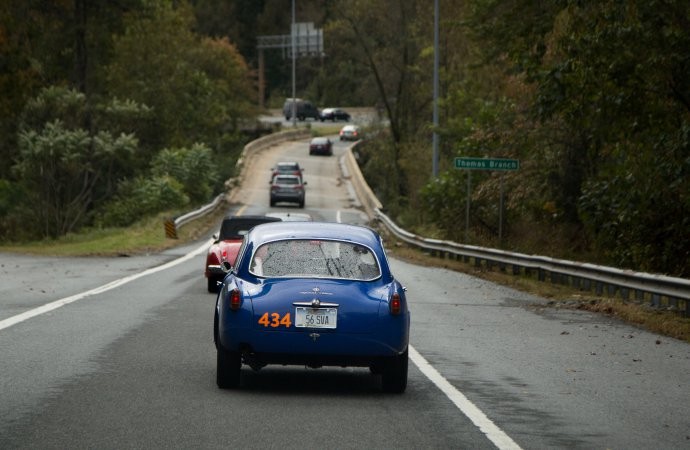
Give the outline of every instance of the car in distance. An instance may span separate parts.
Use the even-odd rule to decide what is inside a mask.
[[[303,180],[301,176],[297,175],[276,175],[270,182],[270,207],[274,206],[277,202],[283,202],[298,203],[299,207],[303,209],[305,202],[305,186],[307,182]]]
[[[312,118],[315,120],[320,120],[320,114],[318,108],[309,101],[297,98],[295,99],[289,98],[284,102],[283,109],[283,114],[286,120],[292,119],[293,115],[293,103],[294,105],[294,112],[297,119],[303,121],[308,118]]]
[[[280,174],[287,175],[297,175],[302,176],[303,170],[300,166],[298,162],[290,161],[282,161],[284,162],[279,162],[271,169],[272,173],[271,178],[275,176]]]
[[[329,138],[325,137],[315,137],[310,141],[309,150],[309,155],[314,155],[316,154],[329,156],[333,155],[332,143]]]
[[[365,227],[339,223],[307,222],[298,225],[278,222],[256,226],[248,233],[234,265],[224,264],[224,268],[229,271],[216,301],[213,332],[217,355],[216,382],[221,389],[240,387],[242,366],[246,365],[255,371],[272,364],[305,366],[316,368],[324,366],[369,367],[372,374],[380,377],[382,389],[387,392],[401,393],[405,391],[408,377],[408,349],[410,320],[405,289],[392,274],[379,233]]]
[[[339,131],[339,137],[340,141],[356,141],[361,139],[361,131],[359,127],[355,125],[346,125]]]
[[[349,122],[351,118],[350,114],[343,110],[338,108],[325,108],[321,111],[320,118],[322,122],[328,120],[335,122],[336,121],[342,121]]]
[[[239,216],[231,215],[224,218],[221,224],[220,230],[218,234],[214,236],[214,241],[207,252],[204,274],[207,279],[208,292],[217,292],[217,284],[224,278],[225,274],[221,267],[221,263],[224,261],[234,264],[241,244],[244,237],[251,228],[259,224],[271,222],[280,221],[280,218],[261,216]]]

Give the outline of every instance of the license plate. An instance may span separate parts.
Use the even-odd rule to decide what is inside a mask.
[[[337,325],[337,308],[320,308],[296,307],[295,318],[295,326],[305,328],[326,328],[335,329]]]

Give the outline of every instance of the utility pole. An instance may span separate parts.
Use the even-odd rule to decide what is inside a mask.
[[[292,101],[291,105],[292,111],[292,121],[293,127],[297,126],[296,110],[297,106],[296,97],[296,39],[295,16],[296,16],[295,9],[295,0],[292,0],[292,20],[291,31],[292,59]]]
[[[433,150],[432,173],[434,178],[438,177],[439,167],[439,138],[437,130],[439,124],[438,111],[439,79],[439,0],[435,0],[434,5],[435,9],[434,16],[434,63],[433,86]]]

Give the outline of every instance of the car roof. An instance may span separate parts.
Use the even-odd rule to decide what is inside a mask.
[[[355,130],[359,128],[358,126],[354,125],[346,125],[341,129],[346,130]]]
[[[325,137],[314,137],[311,142],[314,143],[327,142],[329,139]]]
[[[347,241],[358,243],[374,249],[378,248],[380,243],[380,238],[377,232],[367,227],[356,225],[345,224],[332,222],[302,222],[298,225],[294,223],[284,222],[276,222],[259,225],[252,229],[248,236],[248,240],[254,242],[255,246],[267,242],[286,239],[327,239]]]
[[[276,166],[283,166],[290,167],[299,166],[299,163],[297,162],[282,161],[277,163]]]

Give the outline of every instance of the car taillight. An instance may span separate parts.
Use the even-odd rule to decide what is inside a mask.
[[[389,304],[390,311],[392,315],[398,315],[401,313],[402,309],[402,305],[400,295],[397,293],[395,293],[391,296]]]
[[[241,303],[241,297],[240,292],[238,288],[233,288],[229,293],[229,306],[231,310],[236,311],[240,309]]]

